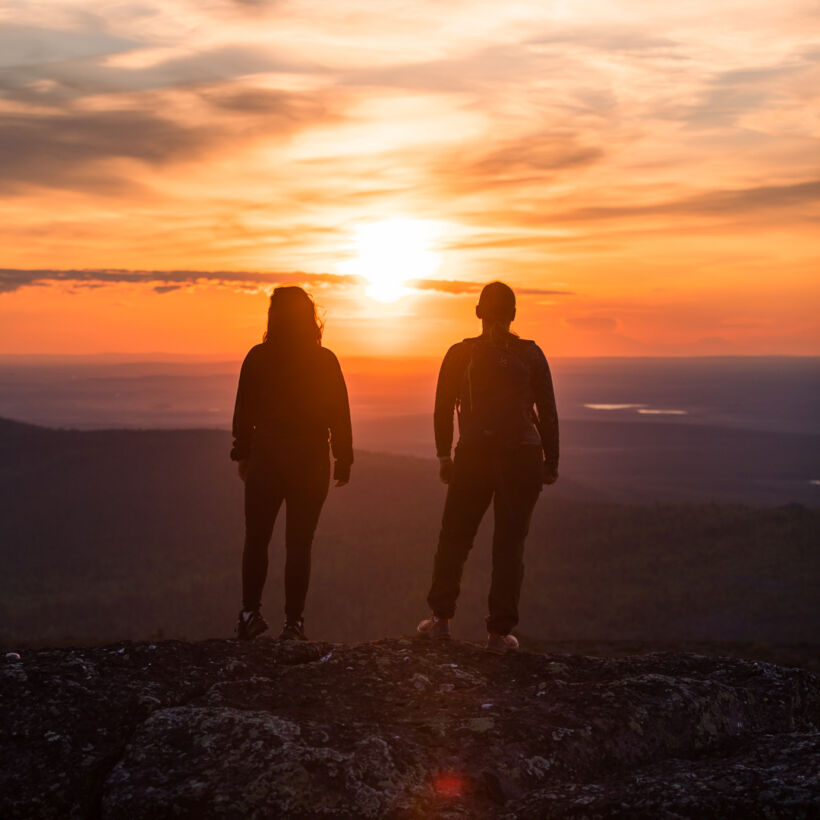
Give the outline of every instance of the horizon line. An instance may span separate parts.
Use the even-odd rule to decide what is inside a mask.
[[[183,362],[193,360],[211,363],[231,363],[241,360],[245,353],[194,353],[151,351],[135,353],[112,351],[90,353],[0,353],[0,362],[16,359],[75,359],[120,359],[150,363],[160,360],[167,362]],[[608,359],[612,360],[669,359],[820,359],[820,352],[814,353],[708,354],[663,353],[655,354],[606,354],[574,355],[552,354],[547,357],[551,360],[577,360]],[[368,360],[377,361],[414,360],[418,361],[437,360],[441,358],[439,354],[421,355],[384,354],[380,355],[353,354],[339,356],[346,360]]]

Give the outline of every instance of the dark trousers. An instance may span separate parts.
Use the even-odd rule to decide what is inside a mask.
[[[330,472],[327,448],[282,448],[270,447],[257,449],[252,453],[245,488],[245,513],[246,527],[242,566],[243,590],[243,610],[251,611],[259,608],[268,566],[268,548],[276,518],[283,501],[286,506],[285,614],[289,620],[302,617],[310,578],[312,541],[322,507],[328,492]]]
[[[512,449],[495,449],[460,445],[456,448],[452,478],[448,488],[428,603],[436,616],[451,619],[455,613],[463,567],[482,518],[492,499],[494,508],[494,526],[492,556],[492,578],[488,601],[487,631],[505,635],[518,623],[518,607],[523,574],[523,553],[532,513],[541,490],[543,475],[541,447],[528,446]]]

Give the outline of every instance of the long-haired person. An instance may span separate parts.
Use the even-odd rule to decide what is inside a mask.
[[[351,425],[347,390],[338,360],[330,350],[321,346],[323,325],[318,318],[314,302],[304,289],[294,286],[277,287],[271,295],[265,340],[248,351],[240,372],[233,423],[234,444],[230,457],[239,463],[239,475],[245,483],[245,538],[242,562],[242,605],[236,630],[240,639],[251,639],[268,629],[260,612],[261,598],[268,568],[268,547],[277,514],[284,501],[286,507],[285,622],[280,638],[306,640],[303,615],[310,574],[312,541],[330,481],[328,441],[335,460],[334,478],[338,487],[348,484],[353,457]]]
[[[518,338],[509,328],[516,314],[515,293],[504,283],[492,282],[482,290],[475,313],[482,322],[482,334],[451,346],[440,368],[435,405],[434,421],[440,476],[448,488],[428,601],[433,616],[418,625],[420,635],[443,640],[450,637],[449,621],[454,617],[463,568],[481,520],[492,500],[494,509],[491,586],[488,599],[488,651],[502,654],[518,648],[518,641],[510,632],[518,621],[518,606],[523,573],[523,550],[533,510],[543,485],[557,481],[559,448],[557,415],[551,375],[546,358],[535,342]],[[454,409],[459,419],[459,440],[451,460]]]

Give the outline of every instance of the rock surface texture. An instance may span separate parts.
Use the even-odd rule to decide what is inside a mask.
[[[1,661],[0,694],[0,817],[154,818],[177,817],[275,818],[280,817],[700,818],[820,817],[820,680],[810,673],[756,662],[670,653],[611,658],[529,654],[495,657],[473,645],[402,639],[355,645],[282,642],[260,639],[250,644],[219,640],[31,651]]]

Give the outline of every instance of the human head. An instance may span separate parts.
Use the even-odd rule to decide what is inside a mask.
[[[320,344],[324,326],[318,317],[314,301],[304,289],[298,286],[281,286],[275,288],[271,296],[268,312],[267,328],[263,340],[269,342],[301,345]]]
[[[476,316],[486,323],[501,323],[508,324],[512,322],[516,314],[515,294],[511,288],[502,282],[496,281],[488,284],[482,289],[476,309]]]

